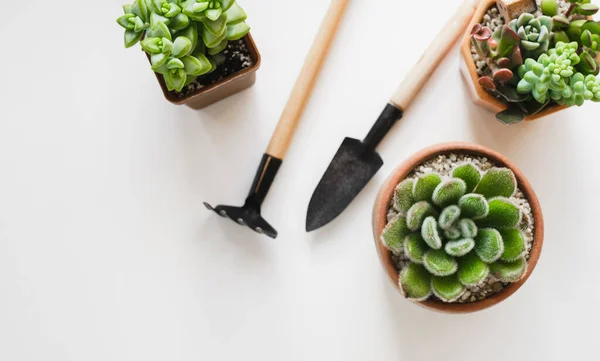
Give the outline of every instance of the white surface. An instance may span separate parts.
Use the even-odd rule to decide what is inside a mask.
[[[289,154],[265,204],[263,213],[281,233],[277,241],[262,237],[207,212],[201,202],[241,203],[328,2],[321,0],[242,0],[264,61],[255,87],[200,112],[166,103],[144,57],[135,49],[122,49],[121,31],[114,20],[120,13],[121,0],[51,2],[35,0],[25,6],[17,1],[3,4],[2,31],[0,105],[0,360],[20,361],[197,360],[357,360],[597,360],[597,325],[600,320],[597,260],[600,248],[596,230],[600,189],[598,104],[593,104],[521,126],[505,127],[494,121],[492,115],[470,103],[458,71],[458,52],[456,47],[412,107],[379,149],[387,164],[336,222],[312,235],[303,233],[305,214],[310,195],[344,136],[363,137],[403,76],[438,30],[461,0],[419,2],[354,0]],[[402,299],[385,278],[374,249],[370,230],[371,206],[378,187],[396,164],[412,153],[433,143],[456,140],[480,143],[504,153],[523,169],[540,197],[546,221],[546,242],[539,265],[526,285],[505,303],[476,315],[450,316],[423,310]]]

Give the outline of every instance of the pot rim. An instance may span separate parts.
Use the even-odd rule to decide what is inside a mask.
[[[251,57],[254,62],[254,64],[235,73],[220,81],[200,89],[193,93],[181,98],[174,96],[174,92],[168,90],[168,89],[162,75],[154,72],[166,99],[170,102],[177,105],[183,105],[189,102],[192,98],[199,97],[223,87],[240,79],[251,73],[255,72],[261,67],[262,58],[254,40],[249,32],[242,38],[245,42]]]
[[[425,308],[448,313],[467,313],[479,311],[494,306],[514,294],[528,279],[537,265],[543,244],[544,234],[544,221],[539,201],[531,185],[523,173],[517,168],[515,164],[499,153],[484,146],[468,143],[453,142],[434,145],[426,148],[416,153],[397,166],[381,187],[374,204],[373,213],[373,234],[379,257],[388,277],[400,293],[399,280],[399,273],[396,269],[391,259],[391,253],[380,241],[380,235],[387,222],[387,215],[396,185],[406,178],[411,171],[424,162],[440,154],[457,153],[464,153],[486,157],[497,165],[511,169],[517,178],[518,189],[522,191],[531,206],[534,227],[533,242],[528,261],[528,269],[525,275],[519,282],[510,284],[499,292],[483,300],[470,303],[445,303],[432,299],[421,302],[417,301],[412,301]]]
[[[475,90],[477,95],[483,102],[488,103],[490,108],[497,112],[500,112],[507,109],[508,105],[496,98],[480,86],[478,82],[479,77],[476,71],[476,67],[475,62],[471,53],[471,41],[470,32],[474,25],[481,22],[481,20],[490,7],[496,4],[496,0],[482,0],[479,5],[462,39],[460,52],[463,58]],[[556,104],[547,108],[536,114],[531,116],[527,116],[523,119],[528,122],[560,111],[569,108],[569,106]]]

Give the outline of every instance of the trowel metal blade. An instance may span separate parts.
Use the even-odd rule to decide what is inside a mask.
[[[327,224],[341,214],[383,165],[383,161],[376,151],[365,146],[359,139],[345,138],[314,192],[309,205],[307,214],[306,227],[307,232],[315,230]]]

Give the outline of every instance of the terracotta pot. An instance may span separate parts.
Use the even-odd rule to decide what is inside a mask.
[[[246,89],[252,86],[256,80],[256,72],[259,68],[261,64],[261,56],[249,32],[243,39],[249,51],[251,57],[254,63],[251,67],[246,68],[236,73],[231,75],[220,82],[211,85],[203,88],[194,93],[180,99],[175,92],[169,91],[161,74],[155,73],[155,74],[164,94],[165,98],[172,103],[179,105],[183,104],[195,109],[199,109],[203,108]]]
[[[516,292],[526,281],[534,270],[539,258],[542,249],[544,233],[544,225],[542,213],[538,199],[531,185],[520,170],[510,161],[498,153],[486,147],[465,143],[446,143],[427,148],[413,155],[395,169],[382,186],[375,201],[373,212],[373,235],[380,260],[388,277],[400,293],[399,280],[399,274],[391,258],[392,254],[380,241],[380,236],[387,222],[387,215],[395,187],[408,176],[411,171],[424,162],[441,154],[456,153],[463,153],[486,157],[498,166],[509,168],[514,172],[518,183],[518,187],[523,193],[531,206],[534,223],[534,229],[533,242],[529,260],[527,273],[521,281],[509,285],[499,292],[486,299],[470,303],[445,303],[432,299],[422,302],[413,301],[426,308],[447,313],[467,313],[486,309],[501,302]]]
[[[461,59],[460,64],[461,72],[465,78],[470,95],[475,103],[496,113],[500,112],[507,109],[507,105],[496,98],[478,84],[479,76],[476,71],[476,66],[471,53],[471,44],[470,31],[476,23],[480,23],[488,9],[496,4],[496,0],[481,0],[481,1],[470,24],[469,25],[461,43]],[[534,115],[525,117],[526,121],[534,120],[568,108],[568,106],[553,105]]]

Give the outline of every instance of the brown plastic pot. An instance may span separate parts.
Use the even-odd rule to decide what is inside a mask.
[[[479,77],[476,71],[476,66],[471,53],[471,44],[470,31],[476,23],[480,23],[488,9],[496,4],[496,0],[481,0],[479,5],[471,22],[468,27],[461,44],[461,54],[460,69],[466,81],[469,92],[472,99],[475,103],[496,113],[503,111],[507,109],[507,105],[492,95],[479,85],[478,81]],[[569,107],[565,105],[563,106],[555,105],[547,108],[535,115],[525,117],[526,121],[534,120],[558,112]]]
[[[166,99],[172,103],[179,105],[183,104],[195,109],[200,109],[210,105],[221,100],[244,90],[252,86],[256,80],[256,72],[259,68],[261,64],[261,56],[251,35],[248,33],[243,39],[248,49],[254,64],[251,66],[231,75],[219,82],[203,88],[183,98],[178,97],[175,92],[169,91],[161,74],[155,73],[164,95]]]
[[[531,185],[524,175],[513,163],[497,152],[483,146],[466,143],[444,143],[427,148],[413,155],[397,167],[388,178],[380,189],[375,202],[373,212],[373,234],[379,257],[387,276],[400,293],[399,274],[391,258],[392,254],[380,241],[380,236],[387,222],[387,215],[393,195],[396,186],[410,174],[412,170],[426,161],[441,154],[458,153],[487,157],[491,161],[499,166],[511,169],[515,174],[519,188],[523,193],[530,204],[534,221],[534,229],[533,242],[528,263],[528,271],[521,281],[509,285],[499,292],[483,300],[470,303],[444,303],[434,299],[430,299],[423,302],[413,301],[417,304],[428,309],[448,313],[468,313],[482,310],[498,304],[516,292],[527,280],[535,268],[541,253],[544,235],[544,220],[538,199]]]

